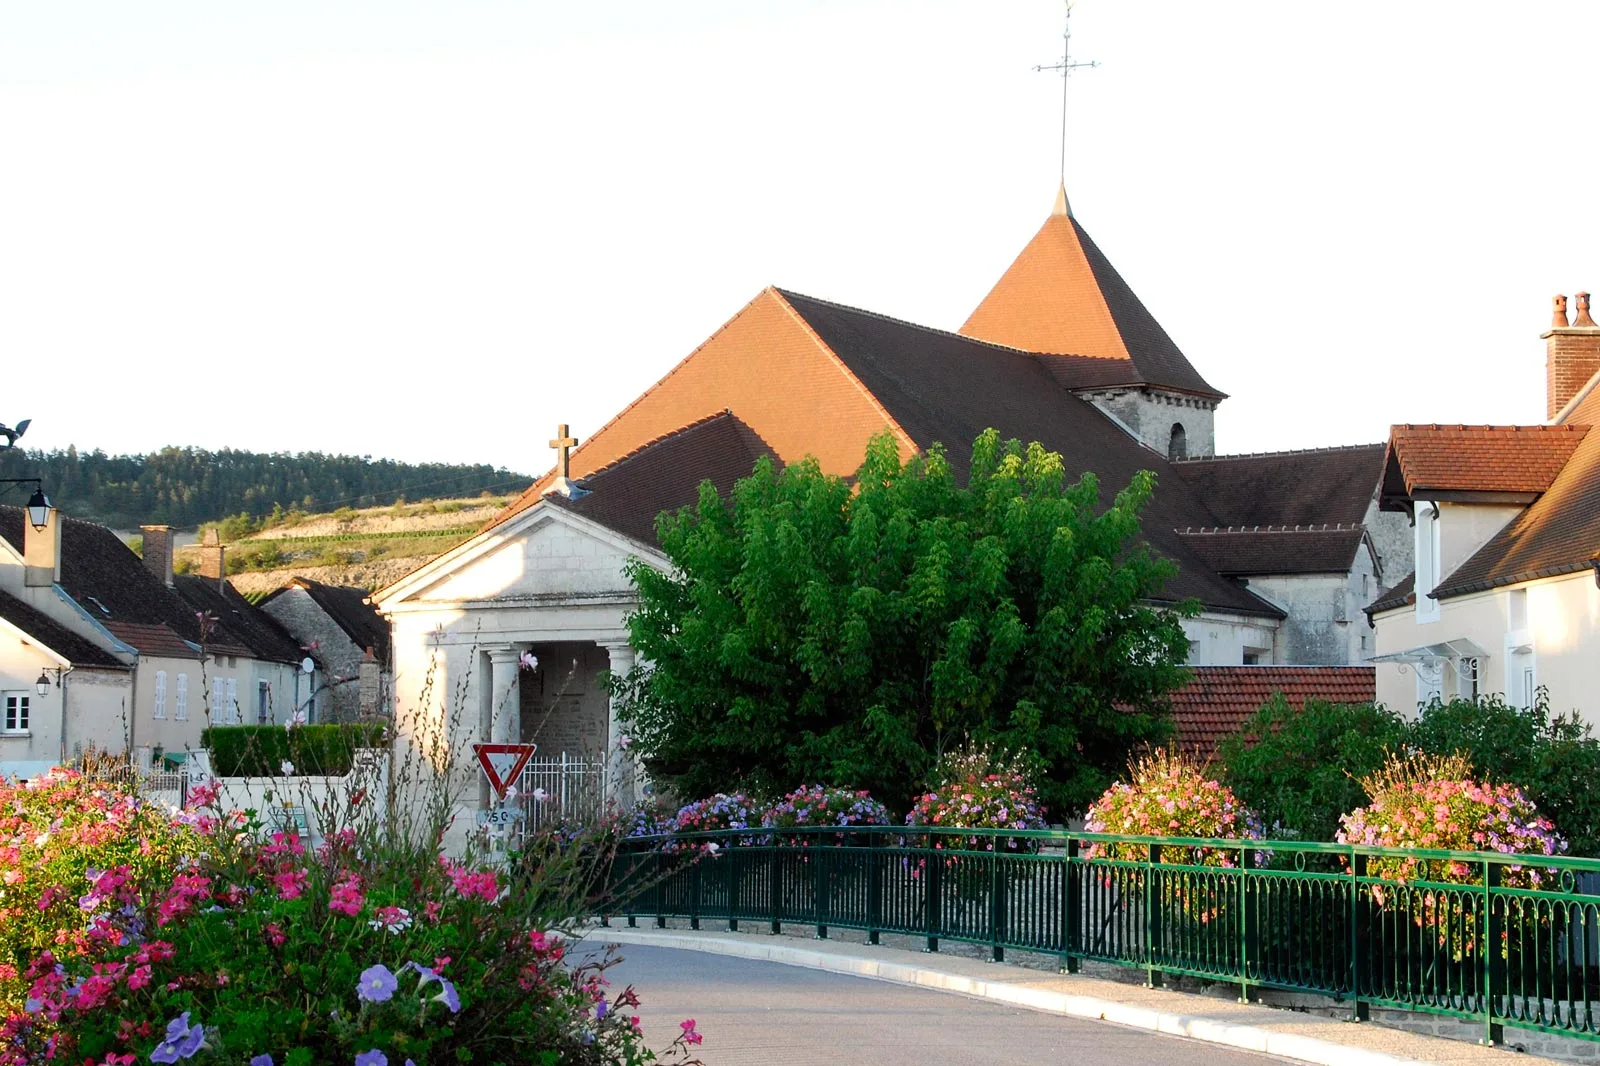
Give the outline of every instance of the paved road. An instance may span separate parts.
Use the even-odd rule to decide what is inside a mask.
[[[1107,1024],[1060,1017],[946,993],[761,961],[649,946],[623,946],[624,961],[607,973],[616,988],[632,983],[642,999],[641,1022],[652,1045],[660,1049],[677,1033],[680,1020],[693,1016],[706,1039],[699,1052],[706,1066],[817,1066],[1061,1066],[1064,1062],[1082,1066],[1270,1066],[1285,1060]]]

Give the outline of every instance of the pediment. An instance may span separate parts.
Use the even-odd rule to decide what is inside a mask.
[[[664,569],[669,563],[658,551],[555,504],[542,503],[504,524],[487,530],[373,596],[373,601],[383,612],[408,605],[481,603],[502,600],[509,602],[633,595],[625,569],[630,560],[638,558]]]

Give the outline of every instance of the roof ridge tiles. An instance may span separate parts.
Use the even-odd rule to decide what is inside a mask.
[[[1576,432],[1590,427],[1564,423],[1555,425],[1547,424],[1493,424],[1437,423],[1417,424],[1396,424],[1391,427],[1393,431],[1435,431],[1439,430],[1463,432],[1469,431],[1520,432]]]
[[[1168,460],[1175,465],[1192,464],[1230,460],[1313,454],[1380,448],[1385,447],[1381,441],[1372,443],[1325,446],[1295,449],[1241,453],[1219,454],[1208,456],[1193,456]]]
[[[1296,533],[1319,532],[1354,532],[1365,528],[1361,523],[1345,524],[1341,522],[1333,523],[1282,525],[1272,525],[1201,527],[1190,526],[1176,531],[1188,535],[1219,535],[1237,533]]]
[[[1042,352],[1020,348],[953,331],[945,330],[878,312],[773,286],[773,290],[786,299],[793,297],[828,307],[927,332],[1002,351],[1031,357],[1039,355],[1070,355],[1081,358],[1094,358],[1070,353]]]

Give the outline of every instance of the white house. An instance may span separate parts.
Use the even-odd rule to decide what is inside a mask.
[[[1587,294],[1578,294],[1576,319],[1568,323],[1565,297],[1558,297],[1555,323],[1547,334],[1547,423],[1516,426],[1401,425],[1391,431],[1384,485],[1384,506],[1409,514],[1414,524],[1416,572],[1368,607],[1376,633],[1379,698],[1394,708],[1410,708],[1435,698],[1501,693],[1514,704],[1529,705],[1546,689],[1553,712],[1577,711],[1600,726],[1600,432],[1592,428],[1600,421],[1600,329],[1590,315]]]

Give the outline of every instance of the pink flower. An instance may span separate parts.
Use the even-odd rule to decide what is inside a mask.
[[[301,869],[276,873],[272,878],[280,899],[289,900],[298,899],[304,892],[307,879],[306,871]]]
[[[330,889],[329,910],[352,917],[358,915],[364,906],[365,898],[361,888],[359,878],[349,873]]]
[[[694,1019],[687,1019],[679,1024],[682,1031],[681,1038],[689,1045],[701,1045],[703,1037],[696,1030],[696,1023]]]

